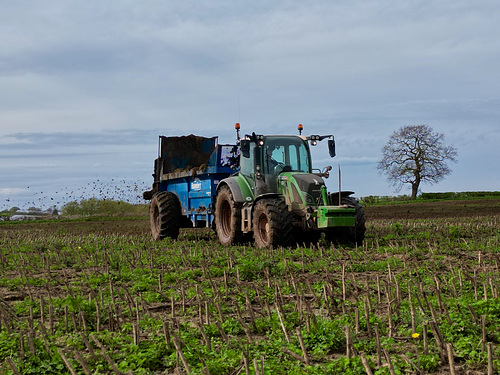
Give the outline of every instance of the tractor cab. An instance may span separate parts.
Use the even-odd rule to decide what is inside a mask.
[[[305,137],[295,136],[258,136],[252,135],[255,141],[242,140],[242,148],[248,147],[248,152],[243,153],[240,162],[240,172],[250,184],[256,196],[267,193],[278,193],[279,181],[280,175],[285,172],[292,173],[311,173],[311,160],[309,148]]]
[[[274,193],[283,194],[287,197],[287,203],[297,205],[314,204],[320,197],[321,186],[325,185],[323,177],[328,177],[329,166],[324,173],[312,173],[312,162],[309,143],[314,146],[318,141],[330,136],[275,135],[257,135],[253,133],[240,140],[241,153],[240,166],[240,174],[245,178],[255,197],[265,194]],[[291,194],[286,194],[284,189],[288,189]],[[333,138],[329,144],[334,146]]]

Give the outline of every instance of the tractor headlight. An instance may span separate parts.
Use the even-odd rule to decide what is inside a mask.
[[[310,142],[312,146],[316,146],[318,141],[320,140],[320,136],[318,135],[311,135],[309,139],[310,139]]]

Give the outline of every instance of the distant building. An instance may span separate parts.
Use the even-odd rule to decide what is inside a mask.
[[[37,220],[38,217],[37,216],[29,215],[14,215],[10,217],[10,221],[30,221]]]

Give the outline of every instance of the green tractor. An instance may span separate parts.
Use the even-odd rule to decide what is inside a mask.
[[[327,242],[344,244],[361,245],[365,234],[365,219],[363,209],[356,199],[352,197],[353,191],[340,191],[328,194],[323,178],[328,178],[331,167],[326,167],[323,171],[313,170],[309,144],[313,146],[327,138],[330,157],[335,157],[335,143],[332,135],[320,135],[302,136],[302,125],[299,125],[299,135],[258,135],[254,133],[240,138],[239,133],[239,124],[236,125],[240,149],[239,172],[218,182],[215,206],[215,226],[220,244],[227,246],[245,242],[253,238],[257,247],[268,247],[288,246],[317,243],[323,233]]]

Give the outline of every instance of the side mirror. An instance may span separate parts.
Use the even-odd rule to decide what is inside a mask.
[[[250,141],[248,140],[241,140],[240,143],[241,155],[242,153],[243,157],[248,158],[250,157]]]
[[[336,155],[335,146],[335,140],[333,138],[328,140],[328,147],[329,153],[332,158]]]

